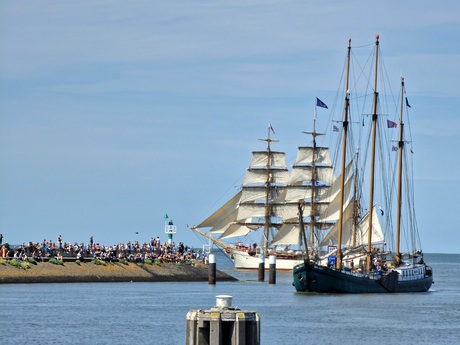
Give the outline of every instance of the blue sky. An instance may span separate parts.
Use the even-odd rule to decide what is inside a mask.
[[[444,0],[442,6],[432,1],[387,1],[378,3],[366,1],[92,1],[71,2],[45,1],[11,1],[0,4],[0,231],[10,243],[56,239],[60,233],[65,241],[87,242],[92,234],[98,242],[109,244],[136,239],[143,241],[158,236],[164,238],[164,213],[168,214],[179,228],[175,240],[198,246],[202,243],[187,228],[187,224],[197,224],[230,197],[242,181],[252,150],[263,148],[257,139],[265,136],[268,122],[272,122],[279,143],[277,149],[286,151],[288,157],[294,156],[298,145],[307,144],[302,131],[310,130],[316,95],[328,104],[336,92],[349,37],[356,46],[373,44],[376,33],[380,35],[380,45],[397,91],[400,75],[404,74],[412,108],[412,133],[416,155],[416,207],[424,252],[460,253],[458,223],[460,182],[459,171],[460,122],[458,109],[460,70],[460,2]]]

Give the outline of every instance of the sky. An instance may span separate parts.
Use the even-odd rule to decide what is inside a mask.
[[[406,79],[406,89],[411,100],[412,132],[415,160],[416,213],[424,252],[459,253],[460,233],[457,220],[460,188],[460,120],[458,106],[460,98],[460,2],[453,0],[438,3],[426,0],[373,2],[367,1],[173,1],[32,1],[3,1],[0,5],[0,232],[9,243],[40,242],[62,236],[64,241],[87,242],[92,235],[96,242],[108,244],[159,237],[164,239],[165,213],[177,227],[176,241],[199,247],[203,242],[186,226],[197,224],[230,198],[241,184],[253,150],[265,149],[258,139],[266,136],[269,121],[276,131],[277,150],[286,151],[288,157],[294,156],[298,145],[308,144],[302,131],[311,130],[316,96],[327,104],[332,101],[340,78],[349,38],[355,46],[373,44],[377,33],[380,37],[380,46],[396,90],[402,73]]]

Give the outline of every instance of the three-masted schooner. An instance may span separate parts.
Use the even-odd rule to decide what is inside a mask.
[[[361,208],[356,179],[349,177],[349,170],[359,172],[358,166],[361,160],[357,160],[358,154],[349,160],[355,163],[347,164],[347,140],[350,133],[350,121],[348,115],[350,103],[349,83],[351,44],[349,40],[345,83],[346,87],[343,118],[340,186],[338,194],[339,202],[336,207],[338,221],[323,239],[321,245],[332,244],[335,249],[322,258],[313,257],[308,251],[304,262],[294,267],[293,276],[295,289],[300,292],[357,293],[424,292],[429,290],[433,282],[432,269],[424,263],[421,249],[413,248],[405,253],[401,251],[401,231],[403,223],[408,227],[406,237],[417,230],[416,221],[409,219],[414,216],[412,198],[403,203],[403,189],[408,191],[411,181],[408,174],[404,174],[406,151],[406,140],[404,136],[403,103],[405,93],[404,80],[402,78],[399,123],[399,137],[396,145],[392,145],[389,153],[398,153],[397,168],[397,180],[390,196],[396,195],[396,221],[395,248],[393,252],[386,248],[389,238],[385,237],[379,222],[379,215],[376,210],[378,206],[375,201],[376,167],[377,146],[382,142],[377,140],[378,127],[382,125],[378,115],[379,96],[377,89],[377,78],[379,51],[379,39],[377,35],[375,47],[375,61],[372,115],[372,123],[370,135],[369,192],[369,200],[367,212],[364,216],[359,215]],[[408,216],[403,221],[402,204],[409,207]],[[328,219],[331,212],[326,209],[319,219]],[[299,205],[299,221],[303,221],[303,206]],[[391,174],[387,173],[379,177],[380,182],[386,180]],[[355,180],[353,192],[347,185]],[[394,122],[387,120],[393,129],[398,125]]]

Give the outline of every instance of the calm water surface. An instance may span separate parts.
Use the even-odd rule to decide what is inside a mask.
[[[192,309],[208,309],[215,305],[215,296],[221,294],[233,295],[233,305],[245,310],[257,311],[261,318],[261,338],[264,345],[279,344],[458,344],[460,337],[460,255],[440,254],[426,254],[425,259],[433,267],[435,284],[429,292],[408,294],[369,294],[351,295],[296,293],[292,285],[291,273],[277,273],[277,284],[257,283],[257,271],[234,271],[224,257],[217,255],[217,267],[239,278],[240,282],[219,282],[214,286],[203,283],[86,283],[64,284],[23,284],[0,285],[0,303],[3,312],[0,320],[1,344],[48,344],[52,343],[71,344],[185,344],[185,328],[187,312]]]

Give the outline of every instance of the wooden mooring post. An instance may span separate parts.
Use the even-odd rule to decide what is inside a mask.
[[[260,254],[259,257],[258,275],[258,280],[259,282],[263,282],[265,277],[265,256],[264,254]]]
[[[276,256],[274,255],[270,255],[269,258],[269,284],[276,284]]]
[[[220,295],[216,297],[216,307],[206,310],[192,310],[188,312],[186,319],[186,345],[260,345],[260,317],[258,313],[254,311],[245,311],[231,306],[232,296],[224,295]]]

